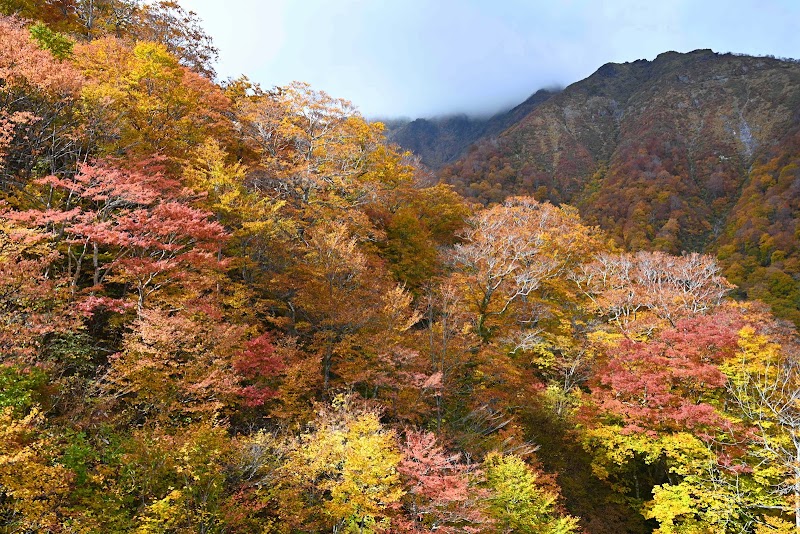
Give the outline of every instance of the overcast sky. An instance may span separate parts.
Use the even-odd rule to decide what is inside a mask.
[[[268,88],[300,79],[337,97],[349,99],[368,117],[424,117],[461,112],[484,115],[518,103],[541,87],[568,85],[589,75],[604,63],[649,59],[666,50],[689,51],[699,48],[800,58],[800,0],[722,1],[698,0],[597,0],[179,0],[184,8],[197,12],[222,53],[217,70],[222,79],[244,74]]]

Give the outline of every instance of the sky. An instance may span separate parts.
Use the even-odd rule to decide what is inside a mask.
[[[220,79],[244,75],[268,88],[300,80],[335,97],[351,100],[366,118],[428,117],[460,113],[487,115],[516,105],[540,88],[564,86],[587,77],[605,63],[650,59],[665,51],[685,52],[706,47],[718,51],[800,58],[800,0],[644,0],[244,0],[178,0],[185,9],[197,12],[221,52],[217,68]]]

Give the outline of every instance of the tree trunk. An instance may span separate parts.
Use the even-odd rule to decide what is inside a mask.
[[[332,337],[329,336],[326,345],[325,354],[323,358],[323,375],[324,379],[323,390],[325,396],[328,397],[328,392],[330,379],[330,375],[332,363],[333,349],[333,342]]]

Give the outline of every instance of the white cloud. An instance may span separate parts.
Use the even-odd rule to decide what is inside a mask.
[[[180,0],[183,7],[197,11],[221,50],[220,74],[226,77],[243,73],[266,86],[285,84],[298,78],[339,97],[350,99],[368,116],[423,116],[461,111],[486,112],[517,103],[542,86],[571,83],[587,76],[604,63],[654,58],[658,53],[670,50],[689,51],[698,48],[787,56],[800,54],[800,36],[794,23],[800,15],[800,4],[793,2],[732,0],[726,1],[573,0],[549,1],[511,0]]]

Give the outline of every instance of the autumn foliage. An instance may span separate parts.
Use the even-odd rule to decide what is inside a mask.
[[[212,80],[215,49],[194,15],[173,2],[37,2],[0,0],[0,20],[0,532],[433,532],[460,533],[683,532],[792,532],[800,514],[800,474],[796,461],[800,370],[797,334],[762,306],[728,299],[764,289],[752,277],[766,269],[779,290],[793,259],[792,229],[773,191],[790,191],[793,161],[778,156],[754,170],[771,207],[750,225],[739,219],[719,241],[729,263],[698,253],[675,254],[671,244],[694,238],[688,206],[657,213],[659,251],[624,251],[562,200],[575,197],[574,184],[493,161],[491,180],[527,179],[537,194],[508,196],[500,189],[481,192],[489,207],[470,205],[448,184],[434,184],[415,158],[386,142],[382,125],[366,121],[352,104],[298,82],[267,90],[243,77],[220,84]],[[678,172],[677,156],[658,168],[649,162],[649,133],[633,163],[669,183]],[[558,162],[559,173],[581,169],[589,156],[581,151]],[[745,261],[757,239],[762,266]],[[641,249],[635,232],[617,242]],[[617,179],[626,167],[616,163],[608,172]]]

